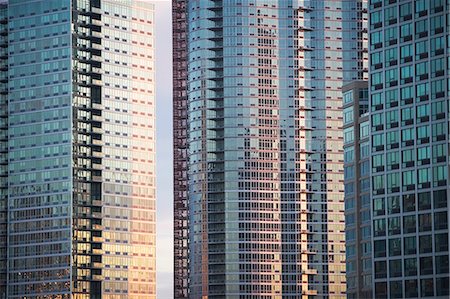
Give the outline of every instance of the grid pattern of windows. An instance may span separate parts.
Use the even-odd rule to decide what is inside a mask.
[[[30,4],[24,9],[23,1],[9,1],[8,14],[8,34],[9,67],[8,74],[9,154],[8,177],[8,298],[32,297],[42,293],[53,294],[60,294],[61,298],[69,298],[70,283],[72,170],[71,169],[71,71],[70,48],[71,44],[70,1],[51,1],[46,5]]]
[[[260,298],[298,298],[299,294],[303,296],[345,296],[345,259],[343,182],[342,159],[342,83],[365,78],[364,65],[368,54],[364,52],[367,42],[363,28],[366,1],[187,1],[188,39],[188,133],[189,238],[190,296]]]
[[[368,90],[366,81],[356,81],[343,87],[344,147],[344,166],[345,204],[346,242],[346,267],[347,289],[347,298],[368,298],[372,296],[372,267],[370,199],[370,123],[368,111]]]
[[[102,95],[103,113],[103,146],[102,173],[104,182],[103,193],[103,270],[102,299],[114,299],[125,294],[127,298],[156,298],[155,237],[155,121],[153,5],[137,2],[132,5],[111,0],[103,0],[102,5],[102,47],[103,91]]]
[[[428,297],[449,297],[449,263],[448,218],[450,210],[448,204],[449,187],[448,178],[448,124],[449,120],[448,79],[448,25],[449,3],[443,0],[423,1],[390,1],[372,0],[370,6],[370,74],[372,154],[372,178],[374,282],[374,294],[375,298]]]
[[[8,224],[0,223],[7,233],[8,249],[7,298],[58,298],[62,299],[113,298],[156,298],[155,239],[155,123],[153,5],[146,2],[102,0],[70,0],[54,1],[32,0],[10,0],[7,9],[8,21],[1,19],[0,29],[9,29],[8,35],[1,31],[1,49],[8,50],[7,65],[0,65],[5,77],[0,78],[0,105],[6,109],[1,115],[0,132],[0,144],[8,147],[8,161],[0,160],[0,176],[7,176],[8,188],[4,195],[5,185],[0,185],[0,196],[7,196],[7,202],[0,206],[0,213],[6,213]],[[4,293],[5,256],[0,256],[0,296]],[[7,55],[1,51],[1,63]],[[5,14],[2,5],[0,11],[2,18]],[[1,238],[0,247],[6,246]]]

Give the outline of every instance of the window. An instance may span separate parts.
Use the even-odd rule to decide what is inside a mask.
[[[348,147],[344,148],[344,162],[346,163],[353,162],[354,160],[354,147],[352,146],[350,147]]]
[[[355,128],[352,127],[344,129],[344,144],[352,143],[354,140],[354,129]]]
[[[402,126],[405,126],[413,124],[413,118],[414,112],[413,108],[405,108],[401,110],[402,124]]]
[[[376,172],[383,171],[384,169],[384,156],[383,154],[379,154],[377,155],[373,155],[372,158],[372,164],[373,170],[371,171]]]
[[[390,239],[389,242],[389,256],[396,256],[401,255],[401,240],[400,238],[396,238],[394,239]]]
[[[412,3],[408,3],[406,4],[400,5],[400,10],[399,8],[400,16],[401,20],[403,21],[411,19],[412,15]]]
[[[434,296],[434,291],[433,278],[429,278],[427,279],[421,279],[421,297],[430,297]],[[422,264],[424,267],[424,273],[426,272],[427,273],[431,271],[431,275],[432,273],[432,262],[431,264],[429,263],[431,258],[427,257],[428,258],[421,258],[420,262],[421,266],[421,274],[422,272]]]
[[[434,213],[434,226],[435,230],[446,229],[448,228],[447,216],[447,212],[438,212]]]
[[[398,112],[397,110],[394,110],[390,111],[386,111],[386,124],[387,128],[391,128],[398,127],[398,120],[399,122]]]
[[[444,98],[443,97],[445,96],[445,81],[443,80],[436,80],[431,82],[431,95],[432,99]],[[441,115],[439,116],[442,118],[445,116]]]
[[[414,141],[415,137],[414,130],[413,128],[408,128],[410,129],[403,129],[402,132],[402,145],[405,146],[414,145]]]
[[[369,136],[370,131],[369,128],[369,122],[365,122],[360,124],[360,139],[362,139]]]
[[[385,82],[388,86],[392,86],[396,85],[398,78],[397,69],[390,69],[385,72]]]
[[[433,168],[433,184],[436,188],[438,186],[442,186],[446,185],[447,174],[446,169],[448,169],[444,166],[436,166],[434,167]]]
[[[392,45],[397,44],[397,38],[398,34],[397,31],[397,27],[391,27],[386,29],[385,30],[385,41],[387,44],[388,45]],[[395,57],[397,54],[397,52],[395,48]],[[395,59],[390,59],[393,60]]]
[[[422,275],[426,275],[433,274],[433,264],[432,257],[421,257],[420,260],[420,274]]]
[[[402,175],[403,191],[415,190],[414,189],[414,185],[415,187],[416,181],[414,175],[415,172],[412,170],[408,170],[410,171],[403,171]]]
[[[377,257],[385,257],[386,255],[386,244],[385,240],[378,240],[374,241],[374,256]]]
[[[407,298],[411,298],[418,297],[418,287],[417,280],[413,279],[415,280],[405,280],[405,297]]]
[[[371,50],[375,50],[382,47],[382,32],[380,31],[376,32],[372,32],[370,36],[371,46]]]
[[[438,59],[433,59],[431,62],[431,76],[432,78],[439,77],[444,75],[444,71],[445,63],[443,58],[436,58]]]
[[[418,121],[423,122],[423,118],[426,118],[424,119],[428,120],[429,113],[430,113],[429,109],[429,105],[428,104],[424,104],[424,105],[417,106],[417,110],[416,115]]]
[[[418,183],[419,184],[418,188],[420,189],[425,188],[429,188],[431,180],[429,168],[422,168],[417,171]]]
[[[436,268],[436,274],[448,274],[449,272],[449,257],[447,253],[446,255],[440,256],[436,256],[435,258],[436,264],[435,262]]]
[[[398,105],[398,91],[396,90],[389,90],[385,92],[385,96],[386,104],[388,108],[393,107],[399,106]],[[393,112],[392,110],[391,112]]]
[[[378,94],[372,94],[371,97],[371,101],[372,111],[375,111],[381,109],[383,104],[382,98],[382,94],[380,93],[376,93]]]
[[[416,207],[415,200],[415,194],[407,194],[403,195],[403,211],[406,212],[410,212],[415,211],[415,205]]]
[[[426,235],[422,236],[419,236],[419,252],[422,253],[431,253],[432,251],[432,236],[430,235]]]
[[[408,65],[401,68],[401,76],[402,84],[404,84],[411,83],[413,79],[413,67],[412,65]]]
[[[380,236],[385,236],[386,234],[386,230],[385,219],[377,219],[375,220],[374,221],[374,235],[375,237]]]
[[[419,41],[421,42],[416,42],[415,46],[416,60],[418,60],[429,57],[428,56],[428,49],[427,47],[428,41]]]
[[[376,52],[372,54],[371,55],[371,66],[374,66],[376,69],[382,67],[382,52]]]
[[[418,203],[419,211],[431,209],[431,193],[429,192],[418,193]]]
[[[440,208],[446,208],[447,206],[447,197],[446,190],[439,190],[433,192],[433,197],[434,207],[435,209]]]
[[[412,40],[413,28],[412,23],[408,23],[408,24],[403,25],[400,27],[400,31],[401,41],[404,42]]]
[[[439,37],[433,38],[431,40],[431,55],[433,56],[440,55],[444,53],[445,44],[445,40],[443,36]]]
[[[385,278],[387,273],[386,273],[387,271],[386,266],[386,262],[384,261],[376,261],[374,265],[375,267],[375,278]]]
[[[375,216],[384,215],[385,213],[384,198],[377,198],[375,199],[374,200],[374,214]]]
[[[388,219],[388,232],[390,236],[400,234],[400,229],[401,231],[400,224],[400,217],[393,217]]]
[[[416,63],[415,67],[415,71],[416,79],[417,81],[421,80],[428,79],[428,62],[424,61],[426,62]]]
[[[438,141],[445,140],[445,133],[446,129],[445,127],[445,123],[441,122],[432,125],[432,133],[433,141]]]
[[[353,106],[351,106],[346,108],[345,107],[343,114],[344,114],[343,118],[344,122],[344,125],[351,123],[354,121],[354,113]]]
[[[428,36],[428,28],[427,24],[428,20],[426,19],[420,21],[416,21],[415,26],[415,33],[416,39],[422,38]]]
[[[395,214],[400,213],[400,197],[398,196],[392,196],[387,198],[388,214]]]
[[[383,88],[382,74],[380,71],[379,73],[375,73],[371,75],[371,81],[370,86],[371,84],[371,90],[375,91],[376,90]]]
[[[420,144],[424,144],[429,142],[429,126],[419,126],[421,127],[417,127],[417,143]],[[427,115],[426,117],[428,117]]]
[[[398,151],[394,152],[388,152],[386,155],[387,168],[388,170],[399,169],[400,160],[400,156]]]
[[[360,158],[363,159],[370,156],[370,146],[369,142],[365,142],[360,145]]]
[[[428,88],[429,84],[427,83],[424,83],[416,85],[416,97],[420,100],[418,101],[428,100],[429,86]]]
[[[432,149],[433,153],[433,164],[441,162],[444,162],[446,159],[446,146],[445,148],[444,144],[435,144],[437,145],[433,145]]]
[[[384,12],[385,22],[388,23],[391,21],[393,21],[389,24],[392,24],[394,20],[396,23],[397,17],[397,9],[394,5],[394,7],[386,8]]]
[[[397,259],[399,260],[390,260],[389,263],[389,269],[390,277],[398,277],[402,276],[402,270],[401,259]]]
[[[405,276],[413,276],[417,275],[417,262],[416,258],[410,258],[404,260],[405,272]]]
[[[343,98],[344,104],[347,104],[353,102],[353,91],[351,90],[349,91],[348,91],[343,94]]]
[[[400,190],[400,176],[398,172],[394,173],[388,173],[386,176],[387,188],[387,192],[390,193],[399,192]]]
[[[401,98],[401,104],[404,105],[410,104],[413,102],[414,90],[412,86],[407,87],[401,88],[400,96]]]
[[[402,167],[405,168],[409,167],[413,167],[415,163],[414,164],[415,159],[414,150],[412,149],[407,149],[402,151]]]
[[[373,151],[379,151],[384,149],[384,134],[374,134],[372,137],[372,144],[374,148]]]
[[[405,63],[413,61],[412,60],[413,50],[413,46],[412,44],[408,44],[400,47],[400,53],[401,63]]]
[[[431,18],[430,19],[430,28],[431,32],[434,32],[434,34],[438,34],[443,32],[445,23],[444,17],[443,15],[439,15]]]
[[[448,234],[446,233],[442,233],[440,234],[435,234],[435,251],[438,252],[448,251]]]
[[[387,149],[391,149],[400,147],[399,146],[398,144],[399,142],[399,132],[397,131],[391,131],[386,133],[386,141]]]
[[[420,214],[419,217],[419,230],[420,232],[427,231],[431,231],[432,227],[431,214],[429,213],[425,213],[427,214]]]
[[[382,17],[382,11],[375,11],[370,14],[370,19],[371,29],[375,29],[381,27]]]
[[[416,219],[415,215],[410,215],[408,216],[404,216],[404,224],[403,222],[404,228],[404,233],[415,233],[416,231]]]
[[[404,240],[404,254],[407,255],[412,254],[416,254],[416,247],[417,249],[416,241],[416,237],[414,236],[410,237],[405,237]]]

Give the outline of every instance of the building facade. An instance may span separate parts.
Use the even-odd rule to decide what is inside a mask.
[[[39,0],[10,0],[6,9],[7,20],[0,22],[7,25],[7,104],[7,143],[8,151],[7,176],[2,176],[8,184],[6,212],[7,261],[6,298],[152,298],[156,297],[155,276],[155,150],[153,28],[153,5],[136,1],[88,0],[43,1]]]
[[[355,81],[343,87],[343,121],[344,143],[344,178],[345,200],[346,246],[346,262],[347,298],[372,298],[372,254],[371,247],[372,243],[371,236],[370,173],[370,127],[368,87],[368,81]]]
[[[313,296],[345,297],[345,262],[342,111],[342,86],[350,81],[366,79],[367,43],[365,28],[367,5],[365,1],[192,1],[185,1],[186,37],[175,34],[181,27],[174,27],[174,46],[180,45],[176,38],[186,39],[186,56],[175,56],[186,61],[185,73],[173,72],[186,78],[187,134],[174,137],[186,140],[187,156],[184,160],[187,164],[187,198],[176,197],[175,201],[185,201],[180,208],[187,207],[188,229],[189,294],[192,298],[249,297],[293,298]],[[180,168],[175,168],[175,180],[182,178]],[[180,255],[175,246],[175,260]]]
[[[189,240],[188,235],[189,230],[188,219],[188,151],[187,144],[188,128],[187,114],[188,116],[187,95],[187,23],[186,0],[172,1],[173,54],[173,144],[174,154],[173,158],[174,168],[174,263],[174,299],[188,298],[189,248],[188,244]]]
[[[373,236],[373,265],[374,281],[373,296],[377,298],[403,298],[422,297],[449,298],[449,181],[449,82],[448,58],[449,24],[449,2],[444,0],[389,1],[373,0],[370,5],[370,66],[371,160]]]

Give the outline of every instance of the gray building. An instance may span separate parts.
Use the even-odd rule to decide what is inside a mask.
[[[1,160],[2,231],[0,289],[6,298],[155,298],[155,180],[153,18],[153,5],[136,1],[91,0],[79,1],[10,0],[7,7],[1,9],[1,90],[1,134],[0,141],[2,153],[7,151],[8,161]]]
[[[311,296],[345,297],[345,281],[344,190],[343,184],[342,86],[346,83],[367,78],[366,1],[268,1],[252,0],[240,1],[174,1],[176,19],[174,26],[175,73],[186,78],[186,98],[180,90],[184,82],[175,77],[175,99],[179,105],[186,105],[186,115],[178,111],[174,120],[176,153],[175,176],[176,215],[175,224],[175,265],[178,276],[175,292],[180,298],[186,296],[186,281],[182,275],[188,274],[189,295],[193,298],[253,297],[270,298],[307,298]],[[186,126],[181,122],[185,116],[187,120]],[[184,45],[187,53],[179,49]],[[180,24],[184,18],[188,24]],[[186,35],[179,33],[185,28]]]
[[[347,286],[347,298],[370,298],[372,294],[372,283],[371,220],[370,214],[371,210],[370,197],[370,125],[369,110],[368,81],[355,81],[343,87],[343,120],[344,142],[344,170],[346,241],[346,264]]]
[[[449,27],[448,23],[449,3],[444,0],[388,1],[372,0],[370,6],[370,72],[371,160],[373,262],[373,296],[377,298],[404,298],[423,297],[448,298],[449,294],[449,170],[449,76],[448,56]]]

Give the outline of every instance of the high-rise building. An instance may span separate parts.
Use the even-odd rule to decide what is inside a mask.
[[[190,0],[183,3],[173,1],[178,20],[174,20],[174,59],[177,63],[174,70],[175,82],[174,99],[184,107],[186,115],[176,110],[175,121],[175,150],[180,155],[175,164],[176,201],[182,210],[176,211],[175,234],[175,260],[188,258],[188,287],[191,298],[217,298],[225,296],[288,298],[315,296],[345,297],[345,259],[342,110],[342,85],[355,80],[366,79],[367,43],[365,27],[367,8],[366,1],[334,1]],[[175,261],[176,273],[185,274],[185,262]],[[187,93],[185,99],[180,89],[184,79]],[[182,252],[181,244],[188,244],[188,250]],[[184,288],[184,284],[178,282],[174,289]],[[187,157],[181,156],[187,146]],[[189,219],[182,218],[185,210]],[[180,121],[187,120],[185,127]]]
[[[449,2],[444,0],[387,1],[372,0],[370,6],[370,69],[371,165],[373,246],[374,298],[400,298],[423,297],[448,298],[449,294],[449,180],[449,47]]]
[[[1,223],[7,232],[1,234],[7,238],[7,276],[3,277],[5,262],[3,252],[0,277],[7,279],[0,284],[3,297],[12,298],[155,298],[155,125],[153,5],[137,1],[91,0],[10,0],[7,7],[0,9],[1,36],[1,87],[0,91],[2,123],[0,129],[8,138],[0,137],[1,150],[8,153],[8,161],[1,160],[1,195],[5,200],[1,205],[1,213],[6,214],[7,223]],[[1,248],[6,249],[2,238]]]
[[[188,256],[188,234],[189,230],[188,221],[188,187],[187,172],[188,156],[187,141],[188,131],[187,87],[187,30],[187,23],[186,0],[177,0],[172,2],[173,56],[173,144],[174,154],[173,158],[174,168],[174,269],[174,299],[188,298],[189,259]]]
[[[368,81],[355,81],[343,87],[343,122],[344,144],[344,178],[345,200],[346,246],[347,298],[372,298],[372,253],[371,249],[372,241],[371,237],[370,172],[370,121],[368,111],[369,104],[368,93]]]

